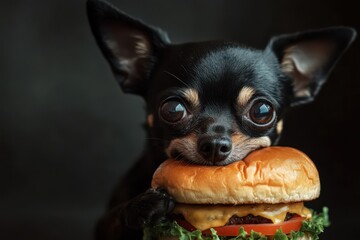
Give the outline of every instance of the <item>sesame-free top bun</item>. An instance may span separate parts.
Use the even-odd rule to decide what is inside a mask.
[[[152,185],[153,188],[164,188],[177,202],[191,204],[230,204],[271,203],[285,203],[311,200],[317,198],[320,193],[320,182],[318,172],[313,162],[302,152],[293,148],[287,147],[267,147],[252,152],[245,159],[230,164],[226,166],[207,166],[191,164],[184,161],[170,159],[163,162],[155,172],[153,176]]]

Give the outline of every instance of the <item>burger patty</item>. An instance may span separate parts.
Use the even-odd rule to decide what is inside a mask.
[[[239,217],[235,215],[230,218],[226,225],[230,225],[247,224],[257,224],[268,223],[272,223],[272,221],[270,219],[262,217],[263,216],[255,216],[251,214],[250,214],[243,217]],[[286,221],[292,218],[292,217],[297,214],[290,213],[287,213],[285,218],[284,221]]]
[[[269,219],[261,216],[255,216],[251,214],[241,217],[239,217],[235,215],[231,217],[227,223],[224,225],[230,225],[249,224],[256,224],[271,223],[273,222]],[[288,212],[285,217],[284,221],[287,221],[291,219],[292,217],[297,215],[298,214],[290,213]],[[185,218],[180,214],[172,214],[172,218],[176,220],[177,219],[185,220]]]
[[[250,214],[243,217],[239,217],[235,215],[230,218],[226,225],[230,225],[247,224],[256,224],[267,223],[271,223],[273,222],[269,219],[259,216],[255,216],[251,214]]]

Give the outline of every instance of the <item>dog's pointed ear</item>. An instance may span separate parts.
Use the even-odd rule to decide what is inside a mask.
[[[293,98],[290,104],[296,105],[312,101],[325,81],[334,66],[355,38],[357,32],[352,28],[339,26],[337,27],[332,27],[291,34],[276,36],[271,39],[266,49],[273,52],[276,56],[280,64],[282,71],[292,80],[293,92]]]
[[[146,92],[147,79],[156,61],[157,56],[163,47],[170,43],[166,33],[157,28],[147,25],[140,20],[133,18],[122,12],[104,0],[87,0],[87,12],[88,18],[92,32],[103,54],[109,63],[116,79],[122,88],[124,92],[142,95]]]

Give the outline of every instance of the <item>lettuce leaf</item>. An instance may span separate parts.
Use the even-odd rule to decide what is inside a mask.
[[[200,230],[196,230],[191,232],[183,228],[174,221],[165,221],[154,226],[145,228],[143,240],[157,240],[159,236],[174,236],[179,238],[179,240],[247,240],[267,240],[267,237],[259,233],[252,231],[249,233],[245,232],[243,228],[240,229],[238,236],[234,237],[226,237],[218,236],[215,230],[211,228],[211,235],[203,236]],[[330,224],[328,212],[328,208],[324,207],[321,213],[317,213],[313,211],[312,219],[306,220],[304,221],[300,230],[295,232],[293,231],[287,235],[282,232],[280,228],[276,233],[273,237],[273,240],[293,240],[300,239],[304,236],[311,236],[313,240],[318,240],[320,235],[324,230],[326,226],[327,228]]]
[[[322,233],[326,227],[330,226],[330,222],[328,213],[328,209],[327,207],[323,207],[323,211],[319,213],[317,213],[313,212],[313,216],[311,220],[312,221],[304,221],[300,230],[300,232],[308,233],[313,238],[311,239],[315,240],[319,239],[318,235]]]

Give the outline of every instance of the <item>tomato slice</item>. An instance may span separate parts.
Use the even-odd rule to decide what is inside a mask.
[[[270,223],[260,224],[252,224],[232,225],[228,225],[220,227],[215,227],[212,229],[216,230],[218,236],[238,236],[241,226],[248,234],[252,230],[256,232],[260,233],[264,235],[274,235],[278,229],[281,229],[283,233],[288,234],[292,231],[296,231],[300,230],[303,221],[306,217],[295,216],[287,221],[281,223],[275,224]],[[197,229],[185,220],[177,219],[177,223],[181,226],[189,231],[193,231]],[[211,231],[208,229],[203,231],[204,234],[211,234]]]

